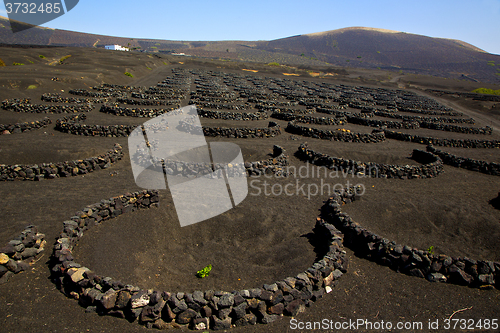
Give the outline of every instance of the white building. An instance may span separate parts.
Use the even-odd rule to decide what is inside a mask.
[[[129,48],[123,47],[119,45],[105,45],[105,49],[110,50],[127,51],[129,51]]]

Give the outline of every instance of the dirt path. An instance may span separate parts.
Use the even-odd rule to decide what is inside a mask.
[[[440,103],[444,105],[452,108],[457,111],[464,113],[464,114],[473,118],[482,123],[481,125],[486,125],[492,127],[496,131],[500,131],[500,120],[485,114],[479,111],[474,110],[461,105],[459,103],[451,101],[447,99],[439,97],[421,90],[418,90],[417,93],[424,96],[437,100]]]

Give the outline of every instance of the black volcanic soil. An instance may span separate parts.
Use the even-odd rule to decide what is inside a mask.
[[[101,275],[108,276],[145,288],[187,292],[210,289],[233,290],[257,287],[300,272],[309,267],[316,257],[313,246],[308,239],[327,194],[308,197],[301,194],[292,196],[264,195],[263,182],[284,185],[298,181],[293,177],[286,179],[250,178],[249,195],[238,207],[215,218],[183,228],[179,226],[170,193],[162,190],[159,208],[125,214],[85,233],[75,250],[76,260]],[[62,229],[62,222],[87,205],[115,196],[141,189],[135,185],[130,165],[126,138],[81,137],[54,131],[53,125],[32,132],[0,136],[0,164],[29,164],[80,159],[105,153],[117,142],[127,151],[123,160],[106,169],[82,176],[35,182],[0,182],[0,245],[19,235],[26,225],[35,224],[45,234],[48,243],[45,254],[33,267],[33,271],[21,273],[0,287],[0,324],[3,332],[147,332],[146,328],[122,319],[86,313],[77,301],[66,298],[50,280],[47,262],[55,239]],[[342,208],[361,225],[391,240],[423,249],[433,245],[437,253],[481,259],[500,261],[500,211],[488,203],[500,191],[500,180],[496,177],[446,166],[445,173],[433,179],[411,180],[317,177],[297,180],[309,184],[363,184],[366,190],[361,199]],[[296,317],[297,321],[352,320],[422,322],[426,331],[428,321],[444,320],[460,309],[452,318],[479,319],[500,319],[500,292],[496,290],[481,290],[445,284],[438,284],[400,274],[355,255],[347,248],[350,264],[348,271],[338,282],[333,291]],[[175,58],[152,58],[144,54],[129,54],[69,48],[58,52],[72,55],[67,64],[52,66],[39,63],[22,66],[0,67],[0,101],[7,98],[32,97],[32,103],[39,103],[41,93],[81,88],[85,89],[103,83],[152,86],[169,74]],[[298,168],[306,165],[293,156],[300,143],[307,141],[311,149],[334,156],[369,162],[404,164],[417,164],[409,158],[413,149],[425,149],[424,145],[390,140],[374,144],[340,143],[285,134],[267,139],[239,139],[211,138],[207,140],[234,142],[241,147],[245,161],[255,161],[268,158],[274,144],[282,145],[290,155],[291,165]],[[283,76],[279,73],[251,73],[238,71],[231,63],[189,60],[187,67],[225,71],[247,75]],[[290,317],[284,317],[271,324],[230,329],[233,332],[291,332]],[[87,117],[90,124],[141,124],[145,118],[134,119],[99,113],[98,107]],[[457,155],[498,162],[498,150],[441,148]],[[55,122],[61,115],[20,114],[0,109],[0,123],[32,121],[48,116]],[[341,77],[323,79],[335,83],[398,87],[396,82],[380,82],[378,72],[363,81]],[[265,127],[269,121],[230,122],[203,119],[203,125]],[[470,101],[455,101],[468,116],[482,115],[480,121],[499,121],[479,108],[468,108]],[[197,279],[193,273],[210,263],[214,266],[209,278]],[[421,77],[419,87],[434,87],[432,77]],[[28,57],[46,50],[29,49],[14,56]],[[136,67],[136,76],[133,80],[122,73]],[[350,130],[368,131],[367,127],[348,124]],[[428,130],[436,137],[447,137],[448,132]],[[0,58],[7,58],[8,49],[0,48]],[[310,170],[324,175],[324,169],[309,166]],[[495,128],[493,136],[480,136],[499,139],[500,132]],[[25,90],[32,82],[38,82],[37,89]],[[150,70],[145,68],[150,60],[158,65]],[[343,126],[310,126],[333,129]],[[61,77],[61,81],[49,80],[55,76]],[[450,100],[436,98],[444,104]],[[277,121],[284,127],[287,122]]]

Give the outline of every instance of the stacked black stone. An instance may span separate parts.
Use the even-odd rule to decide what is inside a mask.
[[[452,125],[445,124],[439,123],[421,122],[420,125],[421,127],[436,130],[441,130],[466,134],[476,134],[491,135],[493,130],[490,126],[482,127],[472,127]]]
[[[28,113],[51,113],[55,114],[66,113],[89,112],[94,109],[94,105],[62,105],[34,104],[30,104],[28,100],[17,100],[4,100],[2,103],[2,109],[10,111]]]
[[[266,160],[254,162],[245,162],[245,168],[249,176],[258,175],[269,174],[273,174],[285,177],[289,175],[288,171],[285,167],[289,165],[289,157],[283,147],[274,144],[273,149],[273,153],[271,158]]]
[[[416,277],[425,278],[432,282],[445,282],[484,289],[500,288],[500,263],[498,262],[451,257],[443,254],[439,255],[396,243],[373,233],[358,224],[348,214],[341,212],[341,206],[358,199],[355,190],[341,192],[337,190],[323,207],[322,212],[325,221],[342,231],[344,235],[344,245],[354,250],[358,255],[366,257],[380,264],[391,267],[395,271]]]
[[[262,120],[270,118],[268,114],[264,112],[257,112],[253,113],[249,112],[226,112],[206,110],[198,107],[200,105],[197,105],[197,111],[199,116],[205,118],[215,119],[230,120],[240,120],[244,121],[255,120]]]
[[[175,110],[175,108],[165,109],[155,109],[133,108],[128,108],[116,106],[106,105],[101,105],[100,112],[106,113],[119,116],[140,117],[146,117],[153,118],[168,112]]]
[[[468,170],[475,171],[491,175],[500,176],[500,164],[498,163],[490,162],[457,156],[443,151],[439,150],[431,145],[427,146],[427,151],[428,151],[440,157],[445,164],[450,165],[454,167],[467,169]]]
[[[413,142],[418,143],[429,145],[433,145],[449,147],[474,148],[500,148],[500,140],[488,140],[466,139],[465,140],[459,139],[444,139],[431,137],[427,137],[392,131],[388,130],[384,130],[385,136],[390,139]]]
[[[71,89],[73,90],[69,90],[69,93],[73,95],[83,96],[87,97],[96,98],[100,98],[119,97],[127,97],[127,93],[119,91],[115,92],[94,92],[83,89]]]
[[[281,107],[273,106],[269,106],[258,104],[257,103],[256,108],[261,111],[271,111],[274,113],[279,113],[300,114],[311,114],[315,112],[315,110],[313,109],[308,109],[304,110],[300,109],[294,109]]]
[[[316,152],[307,148],[307,144],[305,143],[300,145],[295,155],[300,159],[319,166],[323,166],[337,171],[348,172],[349,174],[377,178],[415,179],[433,178],[444,172],[443,167],[443,163],[439,157],[431,153],[415,149],[412,154],[412,159],[424,164],[420,166],[410,165],[395,165],[381,164],[370,162],[365,163],[357,161],[334,157]]]
[[[115,103],[119,103],[129,105],[151,106],[174,106],[175,108],[179,108],[180,106],[180,101],[178,100],[153,99],[141,99],[121,98],[117,98]]]
[[[294,121],[290,121],[287,126],[286,131],[292,134],[295,134],[303,136],[329,140],[336,141],[351,142],[372,143],[381,142],[385,140],[384,132],[374,130],[371,134],[363,133],[355,133],[339,131],[321,130],[319,129],[306,127],[297,125]]]
[[[87,174],[94,171],[108,168],[112,164],[120,160],[123,156],[122,148],[119,144],[115,144],[114,148],[105,154],[95,157],[88,158],[83,160],[78,160],[62,162],[37,164],[33,165],[0,165],[0,181],[12,181],[16,180],[39,181],[45,179],[53,179],[61,177],[68,177]]]
[[[220,109],[237,110],[247,110],[251,108],[251,104],[232,104],[222,103],[204,102],[200,101],[196,102],[194,100],[189,103],[191,104],[196,104],[197,106],[220,110]]]
[[[398,129],[416,129],[420,128],[420,123],[415,121],[404,121],[400,122],[387,120],[388,121],[382,120],[370,119],[365,117],[347,116],[347,122],[360,125],[372,127],[382,127]]]
[[[83,98],[67,97],[63,97],[59,94],[55,93],[44,93],[46,94],[42,94],[41,99],[42,101],[56,103],[63,103],[84,104],[105,103],[110,99],[106,98]]]
[[[375,110],[371,112],[374,116],[378,116],[390,118],[401,119],[407,121],[429,122],[432,123],[463,123],[474,124],[475,120],[472,118],[459,118],[437,117],[429,117],[415,116],[403,115],[398,112],[392,111],[394,112],[383,111],[379,110]]]
[[[245,162],[241,164],[235,163],[231,163],[230,167],[226,164],[217,164],[213,165],[210,163],[189,163],[181,161],[164,160],[154,155],[154,153],[152,158],[149,151],[145,149],[138,149],[132,157],[133,162],[142,166],[149,166],[151,163],[157,167],[162,167],[167,175],[180,175],[185,177],[189,177],[195,175],[203,175],[221,178],[226,177],[220,172],[212,173],[215,171],[225,169],[230,176],[246,171],[247,175],[252,176],[252,175],[273,174],[284,177],[289,176],[285,166],[289,165],[289,157],[286,153],[285,149],[274,144],[272,157],[266,160],[251,162]],[[151,150],[155,150],[156,143],[150,143]]]
[[[446,95],[452,95],[460,97],[471,98],[474,100],[500,102],[500,96],[496,95],[492,95],[476,93],[470,93],[462,92],[450,91],[431,89],[427,89],[427,91],[437,95],[439,96]]]
[[[274,122],[269,122],[269,126],[266,128],[243,128],[245,127],[237,128],[213,127],[206,127],[198,128],[194,126],[188,121],[181,121],[179,127],[181,130],[192,133],[202,130],[205,136],[214,137],[242,138],[263,138],[274,137],[282,134],[280,125]]]
[[[5,134],[16,134],[25,132],[38,129],[44,127],[45,127],[52,123],[52,122],[49,118],[45,118],[45,119],[40,121],[28,122],[12,124],[0,124],[0,135]]]
[[[258,105],[267,106],[277,106],[275,107],[284,106],[296,106],[300,103],[297,101],[278,101],[274,100],[260,99],[252,97],[251,97],[247,99],[249,103],[254,103]]]
[[[321,244],[322,256],[306,271],[279,281],[256,288],[230,292],[209,290],[190,293],[179,292],[175,293],[141,289],[110,278],[100,276],[75,261],[72,251],[79,239],[89,228],[125,213],[157,206],[159,198],[157,191],[142,191],[116,197],[88,206],[65,222],[63,231],[57,239],[53,253],[52,279],[66,295],[79,300],[80,304],[86,308],[86,312],[93,312],[127,319],[131,322],[136,321],[147,327],[163,329],[182,326],[197,330],[204,329],[225,329],[235,326],[253,325],[257,323],[268,324],[284,315],[295,316],[303,311],[315,301],[331,291],[335,281],[345,273],[347,268],[347,260],[343,245],[343,234],[332,225],[318,218],[313,230]]]
[[[7,245],[0,249],[0,284],[6,283],[13,275],[29,269],[31,263],[38,255],[44,251],[44,247],[46,243],[44,234],[40,233],[39,234],[36,226],[30,225],[16,238],[10,241]]]
[[[333,118],[334,117],[325,117],[303,116],[297,115],[289,113],[283,113],[275,112],[270,116],[274,118],[287,121],[294,121],[298,123],[314,124],[323,125],[340,125],[347,122],[346,118],[341,116]]]
[[[65,117],[56,121],[55,130],[65,133],[76,135],[93,136],[116,137],[128,137],[137,126],[131,125],[87,125],[79,123],[86,120],[85,114],[80,114],[75,116],[69,117]]]

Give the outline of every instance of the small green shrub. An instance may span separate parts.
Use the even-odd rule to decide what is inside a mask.
[[[0,67],[5,66],[6,66],[5,62],[1,59],[0,60]]]
[[[15,66],[19,66],[26,65],[24,63],[20,63],[14,62],[13,65]]]
[[[209,265],[202,269],[203,270],[197,271],[196,276],[199,278],[203,278],[209,275],[211,271],[212,267],[212,266],[210,263]]]
[[[46,57],[42,55],[40,55],[38,56],[42,59],[45,59]]]
[[[29,90],[34,89],[38,88],[37,87],[36,85],[29,85],[27,89]]]
[[[71,55],[67,55],[65,56],[61,58],[60,57],[59,63],[62,64],[63,64],[64,61],[71,57]]]
[[[146,66],[146,67],[148,70],[152,70],[152,68]]]
[[[500,88],[499,90],[495,90],[487,88],[479,88],[474,90],[471,92],[482,94],[500,95]]]
[[[279,67],[281,66],[279,63],[275,62],[271,62],[266,65],[270,66],[274,66]]]
[[[128,76],[132,78],[134,77],[131,73],[127,72],[123,73],[127,76]]]
[[[428,253],[430,254],[434,254],[434,246],[430,246],[427,250]]]

